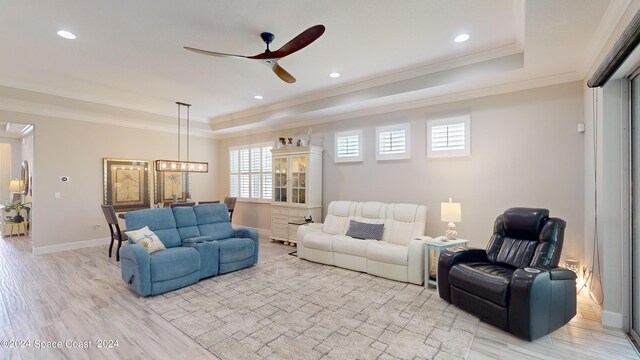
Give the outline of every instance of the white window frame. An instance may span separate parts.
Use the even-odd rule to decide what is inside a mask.
[[[334,135],[335,162],[336,163],[355,162],[359,162],[363,161],[363,132],[361,128],[357,130],[353,130],[340,132],[336,132]],[[352,136],[357,136],[358,146],[357,155],[347,156],[340,156],[339,150],[338,148],[339,140],[343,138],[354,137]]]
[[[236,196],[238,201],[247,202],[271,203],[273,195],[273,184],[272,159],[271,150],[275,148],[274,143],[268,142],[247,145],[230,147],[229,150],[229,190],[230,196]],[[251,169],[251,153],[256,149],[260,149],[260,169],[256,172]],[[241,174],[246,174],[248,177],[248,197],[240,196],[241,190]],[[244,150],[249,151],[248,166],[248,172],[242,172],[240,154]],[[260,183],[259,188],[260,197],[253,197],[252,190],[252,182],[254,175],[258,175]],[[237,151],[238,164],[235,167],[232,163],[232,151]],[[236,186],[238,190],[237,194],[232,193],[234,185],[232,180],[233,175],[237,175]],[[266,188],[265,185],[265,175],[272,179]],[[271,166],[267,167],[265,162],[267,158]],[[264,197],[267,193],[272,195],[267,198]],[[238,172],[233,172],[234,167]]]
[[[404,124],[399,124],[386,126],[376,127],[376,160],[382,161],[391,160],[402,160],[411,158],[411,127],[409,122]],[[387,133],[396,132],[398,131],[404,131],[405,139],[405,147],[404,152],[398,153],[381,153],[380,134]]]
[[[471,155],[470,139],[471,135],[470,120],[470,116],[466,115],[449,118],[426,120],[427,142],[426,140],[427,148],[427,157],[430,158],[459,157],[467,157]],[[464,149],[450,149],[434,150],[433,147],[432,140],[433,128],[435,127],[456,125],[459,124],[463,124],[464,128]]]

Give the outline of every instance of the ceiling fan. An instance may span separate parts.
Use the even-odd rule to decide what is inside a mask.
[[[316,40],[324,33],[325,29],[324,25],[315,25],[302,32],[279,49],[275,51],[270,51],[269,44],[274,40],[274,34],[267,32],[263,32],[260,36],[265,43],[267,47],[264,53],[252,56],[247,56],[230,54],[208,51],[185,46],[184,48],[190,51],[211,56],[228,57],[240,58],[256,60],[270,67],[279,78],[288,83],[293,83],[297,80],[278,64],[278,60],[294,53],[302,49]]]

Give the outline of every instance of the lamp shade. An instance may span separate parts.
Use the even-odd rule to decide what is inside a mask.
[[[9,186],[9,191],[12,192],[21,192],[22,190],[22,181],[17,179],[13,180],[11,180]]]
[[[441,221],[446,222],[461,222],[461,203],[453,202],[441,202]]]

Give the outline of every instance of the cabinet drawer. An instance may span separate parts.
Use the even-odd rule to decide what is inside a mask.
[[[285,223],[288,222],[289,217],[286,215],[276,214],[272,214],[272,221],[285,222]]]
[[[283,226],[273,225],[271,231],[272,235],[275,236],[286,238],[288,235],[288,228],[287,226]]]
[[[305,209],[289,209],[288,213],[290,217],[302,218],[310,213],[309,212],[309,211]]]
[[[272,216],[276,214],[284,215],[288,215],[289,211],[287,208],[272,207]]]

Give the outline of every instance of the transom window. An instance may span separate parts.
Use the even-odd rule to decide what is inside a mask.
[[[452,118],[432,120],[427,120],[427,156],[432,158],[441,157],[449,157],[470,156],[470,115]]]
[[[335,162],[351,162],[362,161],[363,157],[362,152],[362,130],[353,130],[351,131],[347,131],[335,133]]]
[[[271,155],[272,143],[263,143],[237,147],[233,147],[229,149],[230,176],[230,196],[246,200],[250,199],[255,200],[271,200],[272,196],[272,159]]]
[[[402,124],[389,126],[379,127],[376,128],[376,159],[379,160],[411,159],[410,128],[410,124],[406,124]]]

